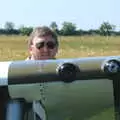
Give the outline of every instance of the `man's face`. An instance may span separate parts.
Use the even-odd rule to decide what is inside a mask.
[[[31,45],[29,50],[32,57],[32,59],[36,60],[40,60],[53,59],[55,58],[58,48],[58,46],[56,44],[54,39],[50,36],[45,36],[43,37],[35,37],[33,40],[33,44]]]

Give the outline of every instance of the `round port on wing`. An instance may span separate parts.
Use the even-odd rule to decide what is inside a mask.
[[[120,62],[117,60],[113,59],[111,60],[105,61],[103,65],[102,66],[102,70],[106,73],[104,74],[111,75],[116,75],[120,74]]]
[[[77,73],[80,71],[78,66],[72,63],[64,63],[60,65],[57,69],[58,70],[56,70],[58,75],[62,81],[67,82],[71,82],[75,80],[76,80]]]

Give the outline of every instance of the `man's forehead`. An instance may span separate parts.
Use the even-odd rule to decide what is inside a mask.
[[[42,36],[38,36],[36,37],[46,39],[49,38],[53,38],[52,35],[44,35]]]
[[[50,36],[44,36],[34,37],[33,41],[36,41],[34,42],[39,41],[50,41],[48,40],[54,41],[54,38],[53,37],[49,35]]]

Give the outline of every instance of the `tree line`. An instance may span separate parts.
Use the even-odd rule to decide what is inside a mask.
[[[76,24],[75,24],[71,22],[66,22],[66,21],[62,23],[62,27],[63,28],[59,29],[57,24],[54,20],[49,26],[56,34],[64,36],[77,35],[100,35],[105,36],[120,35],[120,31],[115,31],[116,27],[115,25],[111,24],[108,22],[103,22],[98,29],[92,29],[88,30],[78,29],[77,28]],[[15,28],[15,24],[12,22],[6,22],[4,26],[4,30],[2,27],[0,30],[0,35],[14,35],[12,34],[17,35],[29,35],[32,31],[34,27],[30,27],[22,26],[21,27],[17,29]]]

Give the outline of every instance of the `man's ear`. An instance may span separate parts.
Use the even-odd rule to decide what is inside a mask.
[[[31,54],[33,47],[31,44],[30,47],[28,49],[30,54]]]

